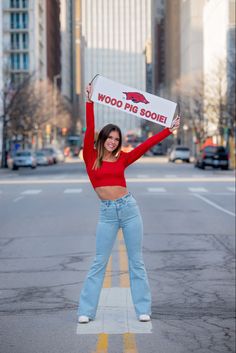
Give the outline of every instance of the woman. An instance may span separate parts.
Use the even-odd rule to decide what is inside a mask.
[[[101,201],[99,222],[98,223],[96,233],[96,255],[81,292],[78,311],[79,323],[87,323],[95,318],[100,294],[102,288],[106,266],[110,256],[116,237],[119,228],[122,228],[128,256],[131,294],[137,317],[140,321],[150,321],[151,311],[151,295],[147,276],[142,257],[142,247],[143,227],[141,215],[135,199],[127,190],[124,172],[126,167],[133,163],[154,145],[158,143],[171,134],[173,130],[179,127],[180,121],[179,117],[175,118],[170,129],[166,128],[159,133],[151,137],[131,151],[127,153],[121,151],[122,139],[121,131],[118,126],[111,124],[106,125],[99,133],[94,149],[94,112],[93,103],[90,98],[92,91],[91,83],[87,88],[86,117],[87,128],[84,140],[84,146],[83,155],[88,175],[97,195]]]

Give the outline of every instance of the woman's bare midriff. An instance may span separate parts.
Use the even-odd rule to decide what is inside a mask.
[[[122,197],[129,193],[126,187],[118,186],[105,186],[103,187],[99,187],[95,188],[95,191],[100,199],[103,200],[114,200]]]

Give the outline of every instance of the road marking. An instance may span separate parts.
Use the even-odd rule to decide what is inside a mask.
[[[135,335],[130,333],[127,333],[123,334],[123,339],[124,349],[123,353],[138,353],[137,347],[135,339]]]
[[[235,187],[227,187],[228,190],[234,192],[235,192]]]
[[[66,194],[72,194],[81,193],[82,191],[82,189],[65,189],[64,192]]]
[[[203,192],[206,193],[204,192],[208,192],[208,190],[202,187],[190,187],[187,189],[191,192],[201,192],[199,193]]]
[[[20,193],[23,195],[36,195],[42,192],[42,190],[39,190],[33,189],[31,190],[27,190],[23,192]]]
[[[101,333],[98,338],[97,346],[96,349],[95,353],[107,353],[108,351],[108,334]]]
[[[157,187],[159,188],[147,188],[148,192],[155,193],[161,193],[166,192],[166,189],[164,188]]]
[[[156,182],[170,183],[177,182],[175,183],[198,182],[215,182],[219,183],[224,182],[235,182],[235,177],[217,177],[200,177],[196,178],[188,177],[177,177],[176,179],[170,178],[136,178],[128,177],[126,180],[131,183]],[[46,179],[42,180],[42,179],[35,180],[31,179],[23,180],[0,180],[0,185],[19,185],[28,184],[26,185],[35,184],[77,184],[90,183],[89,179],[84,179],[70,179],[62,180],[50,179]]]
[[[24,196],[19,196],[21,197],[17,197],[17,198],[13,200],[13,202],[17,202],[24,198]]]
[[[196,197],[202,200],[212,206],[216,208],[217,209],[221,210],[221,211],[234,217],[236,216],[235,213],[232,212],[227,210],[215,203],[209,200],[201,195],[197,194],[192,194]]]

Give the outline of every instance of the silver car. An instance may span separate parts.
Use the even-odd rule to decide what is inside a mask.
[[[29,150],[22,150],[24,151],[19,151],[15,153],[11,160],[9,160],[8,167],[14,170],[16,170],[20,167],[30,167],[33,169],[37,167],[37,163],[35,153]]]
[[[181,145],[177,146],[172,147],[172,148],[169,154],[169,161],[174,162],[178,160],[184,161],[188,163],[190,162],[190,150],[189,148],[185,146],[179,146]]]

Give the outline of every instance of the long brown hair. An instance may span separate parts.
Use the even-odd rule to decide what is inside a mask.
[[[107,139],[112,131],[117,131],[119,135],[119,143],[117,147],[112,153],[114,156],[118,153],[121,148],[122,142],[122,136],[120,128],[116,125],[112,124],[107,124],[109,125],[104,126],[99,133],[95,145],[97,152],[97,157],[94,163],[93,168],[95,170],[101,167],[104,154],[105,151],[104,144]]]

